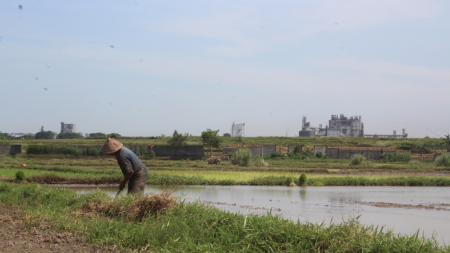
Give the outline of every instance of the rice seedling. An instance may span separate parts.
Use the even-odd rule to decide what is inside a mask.
[[[307,184],[307,177],[305,173],[302,173],[299,178],[299,185],[302,186],[306,186]]]

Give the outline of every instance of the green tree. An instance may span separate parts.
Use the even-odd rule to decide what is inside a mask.
[[[96,133],[91,133],[90,132],[89,137],[98,138],[102,138],[106,137],[106,134],[104,133],[98,132]]]
[[[186,146],[187,141],[188,137],[188,134],[183,135],[183,134],[177,132],[177,130],[176,129],[173,133],[172,137],[168,142],[168,144],[174,147],[180,148],[181,147]]]
[[[54,132],[50,131],[42,131],[35,134],[35,139],[54,139],[56,134]]]
[[[448,152],[450,152],[450,134],[444,136],[447,138],[442,138],[443,144],[443,145],[447,151]]]
[[[210,151],[212,156],[212,147],[219,148],[223,140],[218,136],[218,132],[221,130],[215,130],[207,129],[206,131],[202,132],[201,136],[203,144],[210,147]]]
[[[0,132],[0,140],[3,140],[10,139],[10,137],[8,133],[4,133]]]
[[[225,133],[224,132],[223,137],[231,137],[231,134],[229,133]]]
[[[57,138],[60,139],[79,139],[84,138],[82,134],[80,133],[74,133],[62,132],[64,133],[60,133]]]
[[[121,137],[121,135],[117,133],[109,133],[111,134],[107,135],[107,137],[117,139]]]

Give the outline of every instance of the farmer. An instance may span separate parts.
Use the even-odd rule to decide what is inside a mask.
[[[124,177],[123,181],[120,183],[119,188],[120,191],[124,189],[127,182],[128,182],[128,194],[138,194],[143,195],[146,184],[148,173],[148,169],[132,151],[125,147],[120,142],[113,138],[107,138],[107,139],[102,148],[102,153],[114,156],[116,158]]]

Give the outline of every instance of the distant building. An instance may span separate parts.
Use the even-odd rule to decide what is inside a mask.
[[[340,116],[336,115],[332,115],[329,121],[329,125],[327,130],[326,128],[326,136],[330,136],[351,137],[364,137],[364,125],[361,121],[361,116],[347,117],[340,113]],[[330,132],[330,134],[327,133]]]
[[[235,137],[242,136],[242,138],[245,134],[245,123],[235,124],[233,121],[231,132],[231,137]]]
[[[299,133],[300,137],[328,136],[343,137],[364,137],[364,126],[361,120],[361,116],[357,116],[348,118],[342,114],[340,116],[336,115],[332,115],[329,121],[329,125],[324,128],[320,124],[319,127],[314,127],[309,124],[311,123],[306,121],[306,116],[303,116],[302,121],[302,129]]]
[[[364,135],[364,125],[361,120],[361,116],[357,116],[347,117],[343,114],[338,115],[332,115],[328,125],[323,128],[320,124],[319,127],[314,127],[306,120],[306,116],[302,116],[302,130],[298,132],[300,137],[330,136],[341,137],[373,137],[396,138],[407,138],[408,135],[404,128],[401,135],[397,135],[395,129],[392,135],[379,135],[375,134],[371,135]]]
[[[61,133],[75,133],[76,131],[76,125],[74,124],[66,124],[63,122],[61,122]]]

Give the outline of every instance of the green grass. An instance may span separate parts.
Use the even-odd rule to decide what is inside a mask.
[[[357,218],[338,224],[316,224],[294,222],[269,214],[261,216],[253,215],[243,215],[222,211],[213,207],[198,203],[182,203],[177,207],[161,215],[149,216],[141,221],[133,221],[121,216],[113,217],[99,216],[101,217],[75,215],[84,211],[83,207],[102,200],[115,205],[128,206],[131,202],[132,195],[117,199],[113,199],[98,191],[83,195],[77,195],[72,191],[61,188],[51,188],[33,184],[27,185],[0,183],[0,202],[4,204],[18,206],[34,218],[23,222],[27,227],[37,227],[44,221],[54,229],[77,233],[86,237],[89,242],[93,242],[106,246],[116,246],[124,250],[138,251],[143,249],[147,252],[449,252],[450,248],[441,246],[432,238],[422,238],[417,234],[410,236],[400,235],[374,227],[361,225]]]

